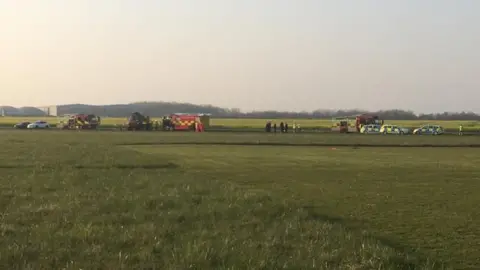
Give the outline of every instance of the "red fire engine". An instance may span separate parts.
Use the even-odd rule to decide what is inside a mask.
[[[173,114],[169,115],[170,120],[173,127],[173,130],[191,130],[195,131],[197,127],[201,126],[199,127],[203,130],[204,128],[209,126],[209,122],[210,118],[208,115],[200,114],[181,114],[177,113],[179,114]]]

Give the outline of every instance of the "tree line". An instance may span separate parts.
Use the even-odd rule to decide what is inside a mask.
[[[133,112],[137,112],[154,117],[158,117],[174,113],[207,113],[216,118],[253,118],[270,119],[293,118],[327,118],[353,116],[364,113],[369,113],[377,115],[381,118],[387,120],[468,120],[473,121],[480,120],[480,115],[470,112],[449,112],[422,114],[416,114],[411,111],[396,109],[369,112],[364,110],[317,110],[310,112],[267,111],[263,111],[243,112],[239,109],[223,108],[210,105],[199,105],[187,103],[163,102],[139,102],[128,104],[106,105],[99,106],[76,104],[64,105],[58,106],[58,114],[79,113],[91,113],[106,117],[127,117]]]
[[[216,118],[262,118],[260,119],[311,118],[315,119],[322,118],[327,118],[353,116],[364,113],[368,113],[376,115],[385,120],[459,120],[480,121],[480,115],[470,112],[449,112],[422,114],[416,114],[411,111],[396,109],[369,112],[364,110],[317,110],[310,112],[264,111],[243,112],[239,109],[233,108],[225,108],[209,105],[199,105],[187,103],[165,102],[138,102],[127,104],[103,105],[70,104],[57,106],[57,115],[80,113],[94,114],[103,117],[127,117],[133,112],[138,112],[153,117],[159,117],[173,113],[207,113]],[[39,116],[43,113],[39,110]],[[34,110],[30,109],[33,115]]]

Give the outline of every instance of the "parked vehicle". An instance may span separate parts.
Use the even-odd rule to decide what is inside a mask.
[[[386,124],[388,125],[383,125],[380,130],[380,133],[385,134],[396,134],[401,135],[408,134],[410,133],[410,129],[398,126],[399,125],[394,125]]]
[[[14,128],[21,129],[25,129],[27,128],[29,124],[32,124],[29,122],[21,122],[16,124],[15,123]]]
[[[45,129],[50,128],[50,125],[45,121],[40,120],[29,124],[27,127],[29,129]]]
[[[377,116],[375,115],[363,114],[362,115],[358,115],[354,118],[356,118],[356,122],[355,124],[357,131],[358,132],[362,133],[361,131],[363,126],[368,125],[378,125],[380,126],[384,124],[384,120],[381,119]]]
[[[100,118],[93,114],[68,114],[64,115],[58,119],[57,128],[66,129],[97,129],[97,128],[100,124]]]
[[[335,117],[337,118],[332,118],[332,125],[331,130],[332,132],[341,133],[351,133],[358,132],[356,127],[355,124],[355,118],[351,117]]]
[[[360,133],[365,134],[380,134],[381,125],[375,124],[368,124],[370,125],[365,125],[360,129]]]
[[[439,135],[444,134],[444,128],[438,125],[426,125],[424,126],[423,126],[414,130],[413,133],[413,134],[418,135],[423,135],[421,134],[430,135]]]

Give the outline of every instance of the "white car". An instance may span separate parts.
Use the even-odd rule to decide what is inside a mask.
[[[50,126],[47,122],[43,121],[37,121],[32,123],[27,126],[28,129],[43,129],[50,128]]]

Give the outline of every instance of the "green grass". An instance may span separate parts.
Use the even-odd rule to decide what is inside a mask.
[[[441,125],[445,128],[452,129],[458,129],[460,124],[464,125],[464,128],[468,128],[473,129],[480,130],[480,121],[443,121],[439,120],[435,121],[429,121],[393,120],[389,120],[384,123],[394,124],[402,126],[412,128],[416,128],[428,124],[436,124]],[[212,125],[221,126],[234,127],[239,126],[252,127],[263,128],[265,124],[269,119],[212,119]],[[330,128],[333,123],[331,119],[279,119],[274,121],[278,124],[283,121],[290,124],[297,123],[302,127],[309,128],[315,127],[322,128]]]
[[[477,148],[402,148],[370,147],[240,146],[227,143],[339,144],[343,143],[368,144],[451,145],[480,144],[480,137],[382,136],[357,136],[290,134],[226,134],[36,131],[0,131],[1,150],[0,155],[0,202],[1,220],[0,265],[4,269],[124,269],[145,268],[168,269],[324,269],[417,269],[480,268],[480,216],[476,210],[479,203],[480,155]],[[226,145],[196,145],[192,143],[220,143]]]
[[[480,121],[420,121],[398,120],[394,120],[390,121],[386,121],[385,123],[395,124],[410,128],[416,128],[428,124],[437,124],[442,126],[447,129],[458,129],[459,125],[463,125],[465,130],[480,131]],[[231,119],[211,118],[211,125],[213,126],[231,128],[263,128],[269,119]],[[274,121],[278,124],[282,121],[289,123],[291,125],[295,122],[303,128],[331,128],[332,124],[331,119],[278,119]],[[0,117],[0,126],[10,126],[22,121],[35,121],[40,118],[24,117]],[[124,124],[126,122],[126,118],[102,118],[102,126],[111,126]],[[53,124],[57,124],[57,118],[53,117],[49,118],[45,119]],[[158,118],[153,118],[154,120]]]

